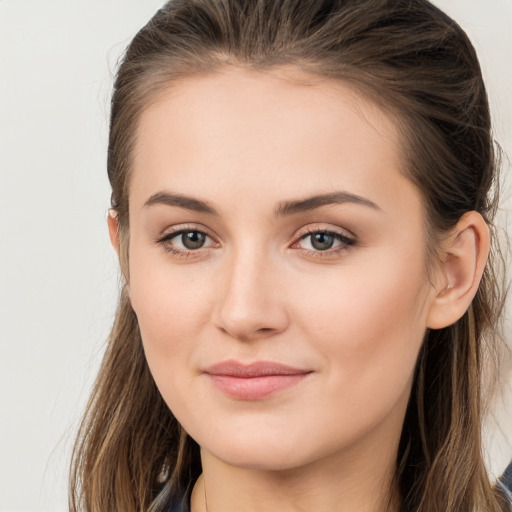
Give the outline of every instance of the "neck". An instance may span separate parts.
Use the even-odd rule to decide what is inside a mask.
[[[396,452],[397,445],[393,446],[388,445],[378,447],[368,452],[366,456],[361,456],[361,451],[356,458],[353,453],[340,453],[297,468],[277,471],[242,468],[227,464],[205,450],[201,452],[203,473],[194,487],[191,504],[192,512],[265,512],[276,510],[283,512],[313,511],[318,512],[392,512],[398,511],[398,494],[395,489],[394,480]]]

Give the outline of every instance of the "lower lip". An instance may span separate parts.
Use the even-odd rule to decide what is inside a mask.
[[[214,386],[222,392],[232,398],[242,400],[261,400],[296,385],[308,375],[306,372],[302,374],[280,375],[268,375],[257,377],[244,378],[226,375],[216,375],[208,374]]]

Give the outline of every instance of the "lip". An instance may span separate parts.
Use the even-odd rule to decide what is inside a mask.
[[[209,378],[214,387],[229,397],[240,400],[261,400],[296,385],[313,371],[294,367],[271,361],[260,361],[247,364],[232,360],[227,360],[208,367],[204,372]]]

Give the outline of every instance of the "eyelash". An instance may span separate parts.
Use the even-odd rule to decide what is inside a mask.
[[[307,228],[306,233],[302,234],[297,241],[293,243],[291,247],[295,249],[295,247],[309,257],[320,258],[325,258],[335,256],[347,251],[357,245],[357,240],[339,232],[329,229],[315,229]],[[337,241],[341,243],[337,246],[326,250],[314,250],[297,247],[299,242],[308,238],[316,234],[321,234],[333,237]]]
[[[312,229],[308,228],[304,234],[300,235],[298,239],[290,247],[300,251],[309,257],[320,258],[331,257],[349,250],[358,244],[357,240],[334,230],[326,229]],[[192,257],[201,253],[209,247],[201,247],[197,249],[192,249],[186,250],[178,249],[172,245],[171,241],[175,238],[186,233],[198,233],[208,238],[213,239],[208,233],[195,227],[182,227],[168,233],[156,240],[157,244],[162,245],[165,251],[170,253],[174,256],[180,258],[187,258]],[[301,241],[318,233],[333,237],[336,241],[340,242],[340,245],[323,251],[317,250],[305,249],[297,246]]]
[[[189,227],[181,227],[168,233],[156,240],[156,243],[162,246],[166,252],[170,253],[174,256],[180,258],[187,258],[200,253],[206,248],[202,247],[194,250],[186,250],[178,249],[171,244],[171,241],[175,238],[186,233],[198,233],[208,238],[213,239],[207,232],[196,227],[191,226]]]

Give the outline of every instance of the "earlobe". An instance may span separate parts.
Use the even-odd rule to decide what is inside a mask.
[[[483,217],[474,210],[463,215],[451,234],[443,244],[442,249],[443,255],[440,271],[443,276],[430,307],[427,319],[427,327],[434,329],[441,329],[454,323],[462,317],[469,307],[477,291],[487,260],[490,248],[490,238],[489,229]]]
[[[117,212],[113,209],[108,210],[107,220],[110,239],[112,245],[118,254],[119,256],[119,244],[120,246],[119,237],[119,225],[117,216]]]

